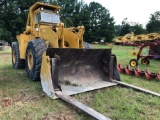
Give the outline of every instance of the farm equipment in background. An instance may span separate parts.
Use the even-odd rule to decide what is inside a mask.
[[[148,38],[148,36],[144,34],[139,34],[141,35],[137,35],[134,37],[135,41],[134,39],[135,43],[137,42],[140,43],[146,41]]]
[[[141,58],[141,64],[148,65],[150,63],[149,59],[156,58],[156,59],[160,59],[160,34],[156,33],[149,33],[151,34],[143,35],[145,34],[138,35],[134,37],[134,41],[132,42],[126,42],[120,45],[127,46],[131,46],[140,48],[138,52],[135,52],[135,49],[132,53],[132,56],[136,56],[138,58],[134,59],[131,59],[129,63],[130,64],[125,67],[123,67],[122,64],[119,64],[117,67],[119,72],[121,73],[125,73],[129,75],[134,75],[134,73],[137,77],[141,77],[144,76],[148,79],[150,80],[155,78],[159,78],[157,79],[160,80],[160,74],[159,72],[155,73],[151,73],[148,67],[147,69],[143,71],[142,72],[138,66],[138,62]],[[144,55],[144,52],[142,55],[142,51],[145,49],[143,48],[148,48],[147,52],[148,53]],[[133,67],[135,67],[135,69],[131,69],[130,66]]]
[[[130,45],[136,43],[153,42],[158,39],[160,38],[160,34],[159,33],[155,33],[143,34],[135,35],[135,37],[133,32],[130,33],[129,33],[123,36],[118,36],[115,41],[115,44],[120,45],[127,45],[125,46]]]
[[[123,44],[123,42],[124,36],[118,36],[115,41],[115,44],[118,45]]]
[[[29,79],[33,81],[37,80],[41,80],[41,84],[44,92],[53,99],[60,98],[69,103],[79,108],[95,118],[103,120],[108,120],[108,118],[94,110],[72,98],[68,95],[71,95],[84,92],[102,88],[118,85],[127,86],[140,91],[155,95],[160,97],[159,93],[150,92],[145,90],[122,82],[118,82],[120,79],[119,73],[116,66],[117,62],[116,60],[116,56],[111,54],[111,49],[87,49],[87,45],[83,43],[84,26],[73,27],[69,28],[64,28],[64,24],[60,22],[60,18],[58,13],[61,7],[42,3],[38,2],[30,7],[25,31],[19,35],[17,35],[18,42],[12,42],[12,64],[14,68],[25,68]]]
[[[149,68],[148,68],[145,70],[140,70],[139,66],[138,66],[134,69],[130,68],[130,66],[128,65],[125,67],[124,68],[122,64],[118,64],[117,67],[118,71],[123,74],[132,75],[136,75],[136,77],[141,77],[145,76],[148,80],[151,80],[157,78],[159,81],[160,79],[160,72],[154,73],[150,72]]]
[[[142,58],[141,61],[142,64],[148,65],[150,63],[149,59],[154,58],[160,59],[160,34],[156,33],[151,33],[146,35],[142,34],[136,36],[134,36],[133,32],[128,39],[129,40],[123,41],[121,45],[124,46],[128,46],[139,47],[139,50],[137,54],[134,50],[132,53],[133,57],[135,55],[138,57],[135,59],[131,59],[129,63],[129,65],[133,67],[138,66],[138,62],[140,58]],[[148,55],[142,55],[142,50],[145,48],[149,48],[147,54]],[[126,36],[125,38],[127,38]]]
[[[131,45],[134,46],[138,46],[140,47],[137,56],[136,54],[137,58],[135,59],[131,59],[129,63],[131,67],[132,66],[133,67],[138,66],[138,62],[141,57],[141,64],[148,65],[150,63],[149,59],[154,58],[155,58],[159,59],[160,57],[160,42],[158,39],[157,41],[151,42],[145,42],[141,44],[137,44],[137,43]],[[149,49],[147,55],[142,55],[142,50],[147,47],[148,47],[149,47]]]
[[[133,33],[129,33],[123,36],[118,36],[115,41],[115,44],[119,45],[120,44],[129,43],[133,43],[134,41],[134,33],[132,32]]]
[[[130,33],[125,35],[126,41],[123,42],[127,43],[133,43],[134,41],[134,33],[132,32]]]
[[[160,38],[160,34],[156,33],[152,33],[148,34],[148,41],[153,41],[153,43],[155,39],[156,40]]]

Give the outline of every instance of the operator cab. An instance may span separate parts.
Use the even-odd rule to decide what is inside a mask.
[[[35,25],[36,24],[56,24],[60,23],[60,18],[58,14],[58,11],[56,10],[51,10],[45,9],[42,7],[38,9],[35,11],[34,18]]]

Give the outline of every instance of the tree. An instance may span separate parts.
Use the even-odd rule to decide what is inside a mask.
[[[31,0],[23,1],[23,2],[20,0],[1,0],[0,3],[0,13],[1,11],[0,18],[0,31],[1,31],[0,35],[1,35],[0,37],[8,42],[11,42],[16,40],[16,35],[24,31],[25,27],[26,27],[26,23],[28,11],[29,7],[36,2],[42,0]]]
[[[105,37],[107,42],[113,41],[111,40],[113,39],[115,30],[114,29],[114,23],[115,25],[113,17],[111,17],[109,11],[104,7],[100,4],[96,2],[92,2],[89,4],[90,18],[90,30],[89,28],[91,36],[90,37],[91,40],[89,41],[100,41],[101,39]]]
[[[120,36],[123,36],[128,33],[132,32],[131,27],[131,25],[129,23],[127,18],[123,18],[125,19],[122,21],[121,29]]]
[[[120,36],[121,30],[121,25],[115,25],[115,36]]]
[[[89,6],[82,1],[76,0],[57,0],[57,4],[62,7],[62,8],[60,12],[61,17],[61,21],[64,22],[66,27],[70,27],[74,26],[76,27],[80,25],[84,25],[85,27],[85,33],[84,37],[85,41],[90,42],[97,40],[99,41],[100,39],[105,37],[109,41],[111,41],[113,37],[114,31],[114,21],[112,17],[110,17],[109,11],[103,7],[103,6],[98,3],[94,2],[91,2]]]
[[[81,12],[79,14],[79,21],[80,21],[79,25],[81,25],[85,26],[85,29],[84,40],[88,42],[92,42],[92,39],[90,37],[92,34],[90,27],[90,18],[91,20],[90,15],[89,6],[86,4],[85,3],[82,7]]]
[[[124,35],[129,33],[134,32],[135,35],[136,33],[136,35],[145,33],[147,31],[143,28],[142,24],[137,23],[133,22],[128,22],[128,19],[126,18],[122,21],[122,25],[120,25],[120,29],[118,25],[116,28],[116,29],[120,36],[124,36]]]
[[[66,27],[77,26],[78,26],[80,22],[79,17],[80,19],[79,15],[81,11],[82,4],[81,0],[80,2],[77,0],[57,0],[57,5],[61,6],[60,14],[61,18],[61,21],[64,23]]]
[[[135,24],[131,26],[132,32],[134,32],[135,35],[142,34],[143,34],[147,31],[143,28],[142,24],[137,23],[133,23]]]
[[[114,20],[112,16],[111,18],[109,11],[101,5],[98,3],[94,2],[90,3],[90,5],[89,6],[82,1],[84,0],[26,0],[22,2],[21,0],[0,0],[0,35],[1,39],[4,39],[9,42],[17,40],[16,39],[16,35],[24,31],[26,26],[26,22],[29,9],[29,7],[37,1],[46,2],[50,4],[58,5],[62,7],[60,13],[61,20],[64,24],[65,22],[65,27],[70,27],[84,25],[85,27],[85,32],[84,39],[89,42],[91,42],[95,40],[99,40],[102,38],[106,39],[107,41],[111,41],[114,35]]]
[[[160,32],[160,11],[159,11],[155,12],[155,13],[150,15],[150,19],[146,26],[146,29],[148,33],[155,32]]]

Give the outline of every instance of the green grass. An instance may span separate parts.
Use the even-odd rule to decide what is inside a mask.
[[[9,50],[0,51],[0,55],[1,54],[11,53],[11,49],[7,49]]]
[[[53,100],[46,96],[42,91],[40,82],[33,82],[28,80],[25,69],[16,70],[12,68],[11,57],[11,52],[0,52],[0,103],[1,101],[0,108],[0,120],[19,120],[23,119],[28,120],[32,119],[35,120],[43,120],[47,119],[60,120],[91,120],[94,119],[83,112],[75,108],[59,99]],[[107,88],[81,94],[76,95],[72,96],[75,98],[103,114],[114,120],[160,120],[160,98],[140,92],[138,92],[128,88],[124,88],[119,86],[114,86],[116,87]],[[160,81],[156,80],[149,81],[145,78],[137,78],[134,76],[129,76],[124,74],[120,74],[123,81],[138,86],[160,93]],[[136,57],[131,56],[132,47],[113,46],[112,52],[117,56],[118,63],[122,63],[124,66],[128,64],[131,59]],[[156,72],[160,69],[159,66],[159,61],[151,59],[149,66],[141,65],[139,60],[140,69],[144,70],[148,66],[152,72]],[[109,48],[105,45],[94,45],[93,48]]]

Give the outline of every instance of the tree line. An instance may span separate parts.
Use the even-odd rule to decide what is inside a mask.
[[[69,27],[83,25],[85,26],[85,31],[84,40],[88,42],[98,41],[98,42],[102,39],[106,42],[111,42],[113,38],[117,36],[124,35],[130,32],[134,32],[136,34],[147,33],[156,32],[160,32],[160,11],[158,11],[151,15],[148,22],[146,26],[145,27],[147,28],[143,28],[142,24],[136,23],[131,23],[127,21],[127,18],[124,19],[120,25],[115,25],[115,21],[113,16],[111,16],[109,10],[100,4],[96,2],[91,2],[89,5],[83,2],[83,0],[22,0],[9,0],[0,0],[0,40],[5,40],[8,42],[16,41],[16,35],[22,33],[25,29],[27,17],[29,9],[30,6],[36,2],[43,2],[54,5],[58,5],[62,7],[60,13],[61,20],[65,25],[65,27]]]

